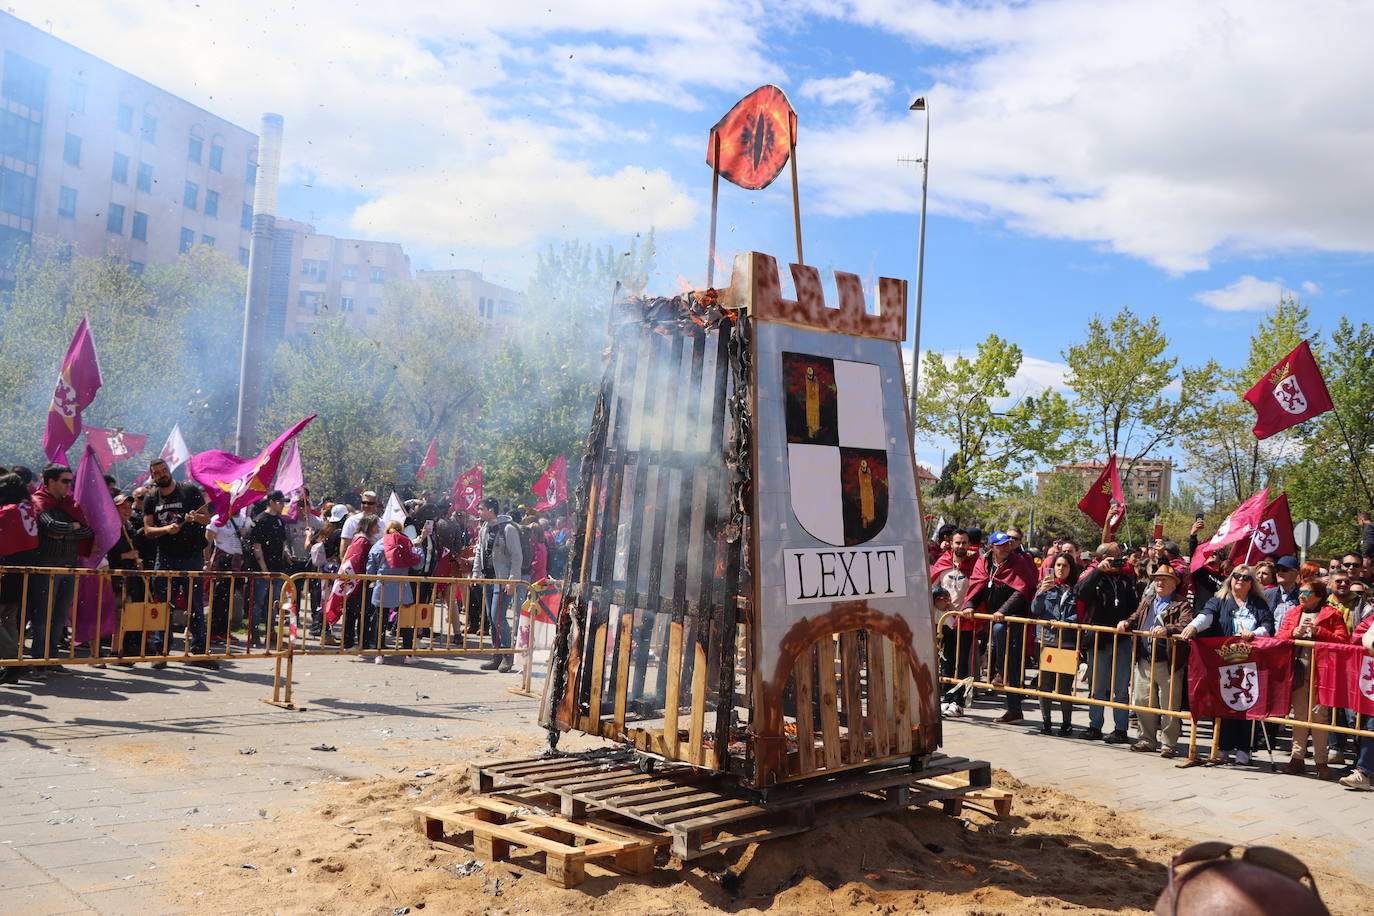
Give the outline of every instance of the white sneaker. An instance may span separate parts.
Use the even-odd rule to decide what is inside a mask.
[[[965,715],[965,711],[963,707],[955,704],[953,708],[953,715],[957,717],[961,717]]]
[[[380,665],[384,664],[384,656],[378,654],[373,661],[374,665]]]
[[[1242,750],[1239,750],[1235,752],[1234,761],[1237,765],[1250,765],[1252,758],[1250,753]]]
[[[1339,784],[1349,789],[1367,791],[1374,790],[1374,781],[1371,781],[1369,775],[1360,770],[1356,769],[1349,775],[1340,779]]]

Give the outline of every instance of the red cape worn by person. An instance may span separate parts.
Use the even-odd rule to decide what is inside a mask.
[[[1015,616],[1028,616],[1037,583],[1037,571],[1032,560],[1025,553],[1013,552],[989,575],[990,555],[979,556],[970,577],[969,587],[963,602],[964,607],[991,614],[1003,609],[1007,606],[995,607],[988,606],[986,593],[992,582],[1000,583],[1012,589],[1020,595],[1023,600],[1007,612]],[[975,621],[979,628],[986,625],[987,621]]]
[[[1293,645],[1291,641],[1262,637],[1246,640],[1239,637],[1210,637],[1191,640],[1188,667],[1190,710],[1194,719],[1210,718],[1260,719],[1272,716],[1285,716],[1291,704]]]
[[[399,532],[392,532],[385,535],[383,539],[383,553],[387,566],[393,569],[409,569],[423,562],[423,555],[415,549],[413,543],[407,536]]]
[[[0,506],[0,557],[35,549],[39,543],[36,511],[32,503],[23,503]]]
[[[1321,372],[1311,352],[1308,342],[1305,340],[1259,380],[1243,397],[1256,409],[1257,417],[1253,432],[1257,438],[1264,439],[1332,409],[1333,404]]]
[[[940,585],[946,588],[950,593],[952,607],[957,611],[962,608],[964,598],[968,590],[968,580],[971,576],[978,560],[977,553],[970,552],[960,561],[956,561],[952,551],[947,550],[935,560],[931,568],[930,579],[932,586]],[[973,630],[977,622],[958,617],[953,619],[960,630]],[[951,581],[951,577],[946,575],[955,571],[963,576],[962,582]],[[951,586],[959,586],[956,593],[956,588]]]
[[[70,493],[66,497],[59,499],[44,486],[40,486],[32,495],[33,506],[38,515],[53,509],[61,510],[82,526],[89,526],[86,517],[77,506],[73,497]],[[89,554],[92,544],[92,539],[88,537],[81,541],[79,550],[82,555]]]
[[[334,581],[325,604],[325,623],[330,626],[337,622],[343,615],[346,600],[360,585],[359,579],[339,579]],[[367,556],[372,542],[364,535],[357,535],[347,548],[344,559],[338,571],[341,575],[348,576],[360,574],[366,569]]]

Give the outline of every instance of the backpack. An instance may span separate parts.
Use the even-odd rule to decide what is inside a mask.
[[[529,528],[520,524],[517,528],[520,538],[522,554],[521,577],[527,579],[531,573],[532,561],[532,552],[531,537]]]

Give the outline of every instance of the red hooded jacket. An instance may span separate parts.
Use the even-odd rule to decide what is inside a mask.
[[[964,608],[990,614],[1000,611],[1009,616],[1029,616],[1031,603],[1038,581],[1038,572],[1032,559],[1026,554],[1017,551],[1008,555],[1001,565],[992,570],[991,554],[980,556],[970,577],[970,584],[963,603]],[[995,606],[989,606],[988,601],[994,582],[1009,589],[1010,593]]]

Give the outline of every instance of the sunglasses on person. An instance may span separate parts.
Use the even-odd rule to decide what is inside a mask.
[[[1208,841],[1193,845],[1177,854],[1171,859],[1169,869],[1169,889],[1172,915],[1176,916],[1179,886],[1176,869],[1183,865],[1232,858],[1232,850],[1241,849],[1240,859],[1281,874],[1299,883],[1305,878],[1309,883],[1313,896],[1322,901],[1314,877],[1305,864],[1291,854],[1277,848],[1265,846],[1242,846],[1221,841]]]
[[[360,505],[367,506],[374,506],[378,503],[374,500],[363,500]]]
[[[1253,581],[1253,576],[1249,574],[1242,574],[1238,573],[1231,576],[1233,581],[1244,582],[1249,582]]]
[[[1299,597],[1309,597],[1315,594],[1314,590],[1305,589],[1298,592]]]

